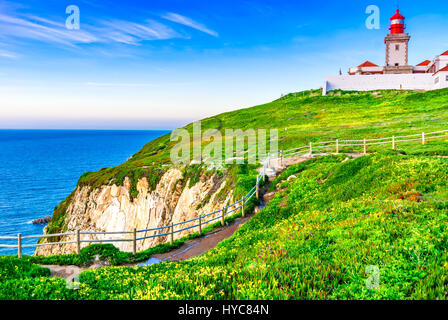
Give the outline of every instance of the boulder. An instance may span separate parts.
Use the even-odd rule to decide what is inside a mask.
[[[47,216],[43,218],[39,218],[37,219],[32,221],[33,224],[39,224],[37,225],[46,224],[51,220],[51,217],[49,216]]]

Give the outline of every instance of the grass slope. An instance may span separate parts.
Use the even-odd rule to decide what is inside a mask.
[[[290,168],[290,173],[298,176],[291,183],[279,182],[280,191],[268,206],[237,231],[235,235],[219,244],[216,248],[197,258],[177,263],[162,263],[143,268],[133,267],[110,267],[82,273],[80,290],[67,290],[63,281],[24,271],[20,278],[7,275],[5,269],[13,259],[0,258],[0,274],[5,275],[0,284],[0,296],[11,298],[32,298],[41,297],[48,293],[50,298],[91,299],[378,299],[447,299],[448,280],[448,159],[431,156],[384,152],[344,161],[345,155],[321,157]],[[369,274],[366,268],[371,265],[377,266],[380,273],[378,290],[367,289],[366,284]],[[16,262],[27,266],[25,270],[35,267],[28,262]]]
[[[202,130],[218,129],[225,138],[225,129],[279,129],[279,148],[284,150],[308,144],[308,143],[338,139],[358,139],[362,137],[375,138],[386,137],[444,130],[448,128],[448,88],[429,92],[397,91],[351,92],[334,91],[325,97],[321,96],[320,90],[314,90],[289,94],[271,103],[221,114],[201,121]],[[131,196],[137,196],[136,183],[140,177],[147,177],[152,188],[156,186],[162,173],[170,166],[170,151],[177,142],[170,142],[170,133],[150,142],[126,162],[116,167],[104,168],[96,172],[87,172],[79,178],[78,185],[95,187],[114,183],[121,185],[127,175],[131,180]],[[48,227],[49,233],[65,232],[63,223],[70,196],[55,209],[54,217]],[[445,143],[435,142],[436,147],[423,149],[429,154],[438,153],[448,155]],[[194,125],[190,124],[185,127],[192,135]],[[415,149],[419,152],[418,147],[413,146],[407,151],[411,152]]]
[[[290,94],[270,103],[258,106],[221,114],[201,121],[202,130],[218,129],[225,138],[225,129],[279,129],[280,133],[279,149],[293,148],[312,142],[335,139],[358,139],[363,136],[374,138],[396,135],[436,131],[447,128],[448,120],[448,89],[423,93],[408,91],[344,92],[333,92],[324,97],[320,96],[320,91],[316,90]],[[135,183],[139,176],[146,176],[152,181],[151,185],[155,187],[157,174],[163,171],[164,165],[170,165],[170,150],[178,142],[170,142],[170,133],[150,142],[125,163],[119,166],[85,174],[79,179],[79,184],[97,186],[112,182],[120,184],[126,175]],[[192,133],[192,124],[183,127]]]
[[[345,155],[321,157],[290,168],[274,182],[280,190],[270,204],[229,238],[207,253],[191,260],[177,263],[162,263],[143,268],[111,267],[83,272],[79,291],[67,289],[63,280],[49,278],[46,274],[28,271],[36,268],[31,261],[18,261],[11,257],[0,257],[0,296],[12,299],[46,297],[52,299],[298,299],[446,299],[448,289],[448,159],[437,156],[448,152],[448,141],[431,141],[426,147],[415,144],[399,145],[396,152],[380,151],[364,157],[347,160]],[[209,125],[221,123],[223,128],[252,128],[263,122],[276,127],[288,122],[288,129],[281,138],[282,149],[303,144],[310,140],[321,141],[330,138],[358,138],[363,135],[378,137],[426,131],[434,131],[447,128],[448,104],[448,89],[426,93],[401,92],[349,93],[327,97],[312,96],[315,92],[287,96],[270,104],[221,115],[203,121]],[[164,148],[151,155],[147,153],[153,146],[164,142],[163,137],[146,146],[123,167],[137,161],[163,161]],[[379,268],[379,290],[367,289],[366,282],[370,276],[369,265]],[[12,263],[21,266],[13,276],[8,275]],[[292,175],[297,177],[288,183],[282,181]]]

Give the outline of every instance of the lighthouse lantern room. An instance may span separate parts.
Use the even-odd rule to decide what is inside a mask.
[[[385,40],[386,48],[386,63],[384,71],[385,74],[394,74],[413,73],[413,67],[408,65],[408,46],[410,38],[409,34],[405,33],[405,17],[401,15],[398,8],[396,12],[390,19],[391,22],[390,27],[390,33],[386,36]]]

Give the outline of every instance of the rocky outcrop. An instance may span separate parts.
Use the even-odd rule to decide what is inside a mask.
[[[39,218],[32,221],[32,224],[38,225],[47,224],[51,219],[51,217],[49,216],[47,216],[43,218]]]
[[[154,190],[150,190],[147,179],[142,177],[137,184],[138,196],[134,198],[130,197],[131,181],[126,177],[122,186],[114,185],[106,185],[92,190],[89,186],[77,187],[67,208],[64,223],[66,232],[74,232],[78,229],[85,232],[111,232],[141,230],[156,228],[189,220],[197,217],[201,214],[213,212],[232,202],[233,198],[233,192],[219,193],[225,186],[225,181],[221,178],[214,174],[210,176],[201,175],[198,182],[190,187],[188,181],[182,183],[183,175],[181,169],[173,168],[165,172]],[[62,244],[58,245],[41,246],[36,249],[35,255],[46,255],[76,253],[76,244]],[[141,251],[161,243],[169,241],[168,236],[161,236],[138,241],[137,250]],[[133,234],[115,234],[109,235],[90,234],[81,236],[83,240],[116,239],[131,239]],[[122,251],[132,252],[132,242],[115,242],[114,245]],[[150,231],[138,233],[136,238],[165,233],[169,230]],[[192,228],[175,234],[174,239],[196,232],[198,228]],[[174,228],[178,230],[197,223],[193,222]],[[74,236],[63,237],[60,241],[68,241],[73,240]],[[218,199],[218,195],[222,195],[222,199]],[[211,217],[218,217],[218,213]],[[89,244],[83,243],[83,247]]]

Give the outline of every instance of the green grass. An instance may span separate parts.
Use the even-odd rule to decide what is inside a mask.
[[[336,91],[325,97],[321,96],[319,90],[314,90],[289,94],[275,101],[262,105],[221,114],[201,121],[202,130],[218,129],[225,138],[225,129],[279,129],[279,148],[285,150],[315,142],[339,139],[379,138],[442,130],[446,130],[448,126],[448,88],[424,93],[409,91],[346,92]],[[104,168],[99,171],[85,173],[78,181],[78,186],[90,186],[91,190],[98,186],[112,184],[122,185],[126,175],[131,179],[131,197],[137,197],[136,183],[140,177],[147,177],[151,188],[155,188],[163,172],[172,166],[170,159],[170,151],[177,141],[170,142],[170,133],[148,143],[126,162],[116,167]],[[415,144],[407,144],[403,146],[411,153],[448,154],[447,142],[434,142],[441,145],[435,149],[422,148]],[[54,217],[48,227],[53,233],[64,232],[65,204],[56,209]],[[192,134],[194,125],[190,124],[184,127]],[[377,147],[369,147],[369,151],[376,151]]]
[[[80,290],[66,290],[65,282],[24,271],[20,278],[1,271],[0,297],[33,299],[45,296],[50,299],[380,299],[446,299],[448,290],[448,160],[437,155],[448,155],[448,140],[439,140],[423,146],[416,143],[399,144],[396,151],[373,149],[371,155],[347,160],[345,155],[321,157],[290,167],[274,181],[270,189],[281,188],[269,205],[238,230],[234,235],[200,257],[176,263],[162,263],[145,267],[108,267],[82,273]],[[291,94],[269,104],[222,114],[202,121],[202,128],[280,128],[280,149],[288,149],[312,142],[341,139],[375,138],[444,130],[448,128],[448,89],[424,93],[385,91],[377,93],[335,93],[326,97],[319,96],[317,91]],[[148,144],[127,162],[119,167],[85,175],[80,181],[92,186],[115,181],[135,168],[153,170],[166,168],[171,145],[168,134]],[[226,167],[221,173],[239,198],[254,186],[254,167],[234,165]],[[109,247],[90,248],[83,259],[99,252],[114,265],[137,258]],[[379,267],[379,290],[367,289],[368,269],[371,265]],[[11,263],[24,263],[28,271],[39,258],[28,258],[23,262],[9,256],[7,263],[0,259],[0,270],[10,270]],[[184,171],[192,184],[202,169],[193,167]],[[142,259],[167,248],[155,247],[142,254]],[[284,183],[293,174],[296,178]],[[60,262],[62,257],[52,257]]]
[[[175,263],[162,263],[145,267],[108,267],[98,270],[87,271],[82,274],[80,288],[69,296],[75,299],[446,299],[448,284],[448,159],[422,155],[407,155],[397,152],[382,152],[342,162],[340,156],[329,156],[311,160],[293,173],[297,177],[283,187],[267,207],[245,224],[230,238],[221,242],[216,248],[192,260]],[[26,287],[20,298],[32,298],[41,290],[59,290],[63,299],[64,286],[55,287],[54,279],[40,278],[41,284],[39,288]],[[366,282],[369,275],[366,268],[371,265],[378,266],[380,290],[367,289]],[[0,294],[6,295],[11,286],[8,282],[18,280],[9,278],[0,284]],[[32,276],[25,276],[23,281],[31,281]]]
[[[448,160],[428,157],[393,154],[377,154],[341,163],[340,158],[331,157],[315,160],[281,193],[259,214],[246,224],[231,238],[222,242],[217,248],[198,258],[180,263],[166,263],[145,268],[111,268],[83,273],[81,279],[83,283],[79,298],[142,298],[227,299],[445,299],[447,294],[448,268],[448,221],[446,192],[448,187]],[[371,290],[366,287],[366,268],[370,265],[378,266],[380,273],[380,290]],[[106,289],[119,291],[110,295]]]

